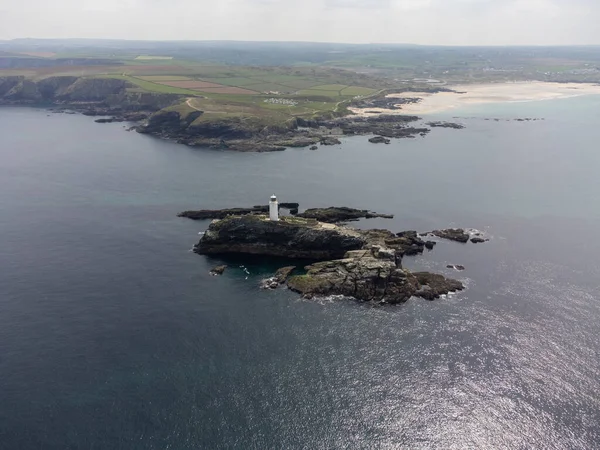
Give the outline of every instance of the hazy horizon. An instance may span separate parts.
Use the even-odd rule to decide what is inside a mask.
[[[600,47],[600,43],[596,44],[490,44],[486,45],[468,44],[422,44],[407,42],[369,42],[359,43],[335,41],[299,40],[251,40],[229,39],[154,39],[119,38],[105,37],[100,38],[75,36],[66,38],[54,37],[37,37],[23,36],[7,39],[0,39],[0,43],[7,43],[19,41],[84,41],[107,42],[114,42],[175,43],[179,42],[192,43],[228,43],[233,44],[237,43],[244,44],[311,44],[321,45],[376,46],[437,47],[462,47],[466,48],[501,47],[513,47],[517,48],[538,47]]]
[[[282,42],[470,46],[541,46],[600,45],[600,30],[595,26],[600,14],[600,3],[593,0],[573,0],[567,4],[559,0],[307,0],[301,4],[282,0],[223,0],[211,3],[188,0],[175,0],[167,7],[157,0],[60,0],[56,1],[24,0],[18,3],[0,0],[0,41],[23,38],[44,39],[63,39],[67,38],[160,41],[229,41]]]

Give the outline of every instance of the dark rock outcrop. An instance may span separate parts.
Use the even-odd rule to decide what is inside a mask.
[[[433,128],[437,127],[440,128],[465,129],[465,126],[457,123],[440,121],[436,121],[434,122],[428,122],[427,125]]]
[[[381,249],[373,249],[348,252],[343,259],[321,262],[306,267],[307,273],[303,275],[291,277],[288,281],[288,287],[306,297],[334,295],[341,295],[354,298],[363,301],[371,301],[386,304],[397,304],[406,302],[411,296],[419,296],[431,300],[447,293],[465,289],[460,281],[447,279],[440,275],[425,273],[413,274],[409,271],[398,266],[383,253],[376,251]]]
[[[0,98],[4,97],[23,81],[24,77],[18,76],[2,76],[0,79]]]
[[[323,145],[328,146],[334,145],[338,145],[342,143],[340,140],[334,137],[322,137],[320,142],[322,146]]]
[[[375,212],[345,207],[330,207],[326,208],[312,208],[296,215],[299,217],[309,218],[318,220],[319,222],[334,223],[339,223],[358,220],[362,218],[384,218],[391,219],[395,216],[386,214],[380,214]]]
[[[393,249],[399,257],[419,255],[425,250],[425,242],[418,236],[416,231],[405,231],[395,234],[387,230],[367,230],[362,232],[367,237],[370,242]]]
[[[291,140],[278,142],[277,144],[285,147],[296,148],[301,148],[314,146],[319,140],[315,138],[299,138],[297,139]]]
[[[414,230],[396,235],[387,230],[358,230],[299,217],[283,217],[277,222],[270,221],[266,215],[250,215],[228,216],[224,219],[213,221],[195,248],[198,254],[223,254],[236,253],[306,259],[321,261],[308,266],[304,275],[290,276],[295,267],[285,267],[279,270],[274,277],[263,281],[262,288],[272,289],[286,281],[289,288],[307,297],[330,295],[340,295],[353,297],[359,300],[393,304],[405,302],[412,296],[420,296],[429,300],[464,288],[461,282],[438,275],[422,272],[414,274],[402,268],[401,261],[402,255],[424,250],[425,242],[420,239]]]
[[[277,288],[281,285],[275,277],[270,277],[272,278],[263,279],[260,284],[261,289],[270,290],[278,289]]]
[[[467,243],[470,238],[470,234],[466,233],[464,229],[456,228],[457,229],[451,228],[450,229],[438,230],[433,231],[432,234],[436,236],[441,238],[458,242],[463,243]]]
[[[465,269],[466,268],[462,265],[447,265],[446,267],[450,269],[453,269],[459,271],[464,271]]]
[[[417,272],[413,274],[416,278],[420,287],[415,295],[428,300],[434,300],[449,293],[463,290],[464,286],[460,281],[446,278],[444,276],[427,272]]]
[[[425,247],[429,250],[433,250],[434,248],[437,244],[435,241],[426,241],[425,243]]]
[[[369,142],[377,144],[379,143],[390,144],[391,140],[382,136],[376,136],[374,137],[369,139]]]
[[[185,211],[178,214],[178,217],[188,218],[194,220],[223,219],[231,215],[242,215],[255,214],[268,213],[270,207],[267,206],[263,207],[241,208],[233,208],[217,210],[195,210]]]
[[[211,275],[216,276],[222,275],[225,271],[227,269],[227,265],[220,265],[215,267],[210,271],[210,273]]]
[[[477,244],[480,243],[484,243],[489,241],[489,239],[478,237],[474,237],[472,238],[471,239],[471,243]]]
[[[123,118],[114,117],[110,118],[103,118],[97,119],[93,122],[100,123],[110,123],[119,122],[123,122],[126,120]]]
[[[317,260],[324,260],[341,258],[346,252],[362,248],[366,242],[365,238],[354,230],[334,226],[326,227],[314,220],[295,217],[282,217],[280,221],[276,222],[269,221],[266,216],[252,215],[229,216],[224,219],[213,221],[193,251],[200,254],[233,254],[237,253]]]
[[[111,119],[99,119],[100,123],[124,121],[140,122],[156,111],[171,105],[180,99],[181,95],[131,91],[134,86],[126,80],[111,78],[84,78],[73,76],[55,76],[36,81],[22,77],[0,77],[0,104],[50,104],[58,107],[68,114],[72,114],[76,111],[89,116],[100,116],[111,117]]]
[[[283,267],[277,270],[274,277],[279,284],[284,284],[289,278],[296,268],[296,266],[286,266],[288,267]]]
[[[249,208],[233,208],[214,210],[191,210],[182,212],[178,214],[178,217],[188,218],[194,220],[223,219],[228,216],[234,215],[238,216],[252,214],[264,214],[269,212],[269,205],[257,205]],[[279,208],[288,209],[292,214],[299,209],[299,203],[287,202],[279,203]]]

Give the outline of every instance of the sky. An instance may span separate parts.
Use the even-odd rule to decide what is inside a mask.
[[[98,38],[164,40],[221,40],[333,42],[346,43],[402,43],[451,45],[600,45],[600,0],[0,0],[0,40],[28,37],[39,38]]]

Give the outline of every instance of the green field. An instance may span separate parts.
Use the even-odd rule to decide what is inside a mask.
[[[204,81],[216,83],[234,87],[242,87],[244,88],[250,85],[258,84],[262,83],[262,81],[254,79],[242,77],[202,77],[201,79]]]
[[[144,91],[150,92],[185,95],[196,96],[200,94],[196,91],[159,84],[138,78],[126,75],[106,75],[104,76],[96,76],[99,77],[103,77],[121,79],[128,81]]]
[[[387,83],[348,71],[328,68],[310,67],[265,67],[218,65],[197,62],[170,57],[130,55],[120,60],[120,64],[86,66],[82,67],[70,66],[26,70],[21,72],[34,79],[67,75],[101,78],[114,78],[128,81],[133,85],[127,92],[134,93],[178,94],[182,96],[180,103],[169,108],[179,112],[184,116],[200,109],[204,114],[195,120],[201,122],[227,118],[243,118],[245,122],[279,125],[295,117],[312,118],[331,115],[344,111],[349,101],[358,96],[370,95],[386,87]],[[171,81],[203,81],[257,92],[246,94],[219,94],[209,88],[203,90],[175,87],[164,84]]]
[[[174,58],[171,56],[149,56],[141,55],[134,58],[137,60],[171,60]]]
[[[168,75],[154,75],[150,76],[143,76],[135,77],[142,80],[147,81],[153,82],[168,81],[182,81],[191,80],[192,78],[186,76]]]
[[[340,91],[343,96],[349,95],[350,96],[368,96],[373,94],[378,91],[375,89],[361,87],[355,86],[350,86]]]
[[[62,76],[119,78],[131,82],[130,93],[181,94],[180,104],[173,106],[185,114],[199,109],[205,112],[199,121],[228,117],[239,117],[271,123],[282,123],[294,117],[329,117],[347,112],[346,107],[358,98],[377,95],[388,90],[433,89],[437,86],[481,82],[522,80],[600,82],[600,54],[595,47],[561,47],[543,48],[497,47],[466,48],[452,47],[347,45],[339,44],[229,43],[189,42],[185,44],[164,42],[153,47],[145,46],[142,51],[138,44],[125,41],[110,44],[67,40],[56,42],[30,40],[26,42],[0,42],[0,48],[13,60],[0,71],[0,76],[21,75],[36,81],[51,77]],[[204,90],[168,86],[163,83],[172,81],[200,81],[252,91],[245,94],[219,94],[204,85]],[[23,61],[37,56],[44,63],[28,65]],[[435,86],[418,80],[434,78],[443,82]],[[47,64],[62,58],[75,59],[67,63]],[[186,86],[201,86],[191,83]]]

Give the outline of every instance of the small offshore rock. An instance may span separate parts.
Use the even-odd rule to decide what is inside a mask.
[[[447,268],[452,269],[459,271],[463,271],[465,270],[465,266],[461,265],[452,265],[450,264],[446,266]]]
[[[369,139],[369,142],[376,144],[382,143],[386,144],[390,144],[391,140],[386,138],[382,136],[376,136],[374,137]]]
[[[435,230],[431,233],[436,236],[441,238],[458,242],[462,243],[466,243],[469,241],[470,237],[468,233],[466,233],[464,229],[456,228],[457,229],[451,228],[450,229],[440,230]]]
[[[471,237],[471,242],[475,244],[488,242],[489,240],[490,239],[486,239],[479,237],[473,237],[472,239]]]
[[[434,241],[426,241],[425,243],[425,247],[430,250],[434,250],[432,249],[438,244]]]
[[[423,298],[427,300],[434,300],[449,293],[464,290],[464,286],[460,281],[446,278],[444,276],[427,272],[418,272],[413,273],[421,287],[415,295]],[[429,289],[423,289],[426,285]]]
[[[261,281],[261,289],[269,290],[273,290],[277,288],[280,284],[276,278],[277,277],[273,277],[271,278],[265,279]]]
[[[428,122],[427,125],[431,127],[451,128],[456,129],[464,129],[465,127],[464,125],[456,123],[450,122],[437,121],[435,122]]]
[[[215,276],[219,276],[223,274],[227,268],[227,265],[220,265],[215,267],[210,271],[211,276],[212,275]]]
[[[310,147],[310,150],[318,150],[318,146],[314,145]]]

